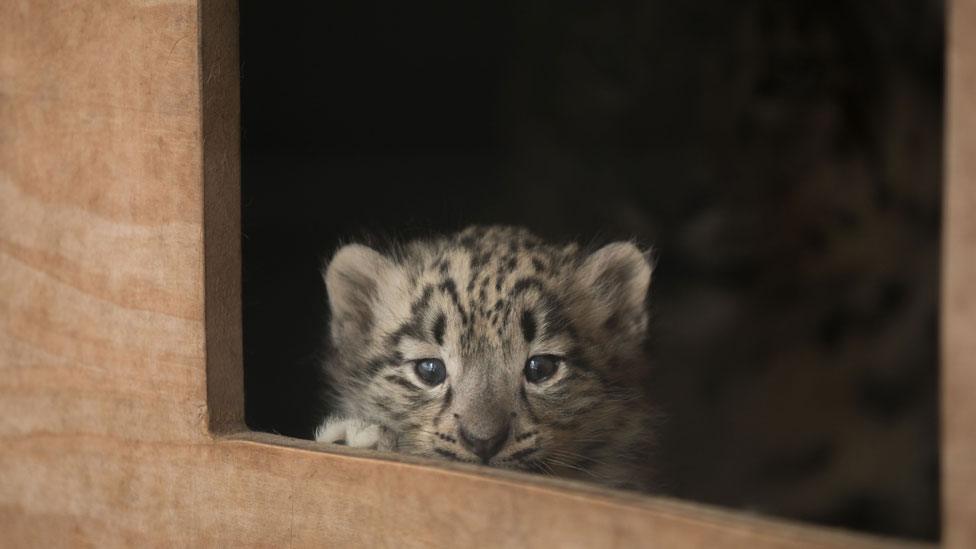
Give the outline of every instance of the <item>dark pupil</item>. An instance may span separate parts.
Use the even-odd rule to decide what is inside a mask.
[[[446,377],[446,369],[442,361],[438,359],[424,359],[416,362],[415,370],[418,376],[426,383],[433,385],[437,385],[443,382]]]
[[[544,355],[531,357],[527,362],[525,368],[525,375],[527,380],[534,383],[542,381],[552,376],[556,370],[558,363],[555,357]]]

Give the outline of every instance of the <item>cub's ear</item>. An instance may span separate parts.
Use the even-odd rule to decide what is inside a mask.
[[[349,244],[338,250],[323,272],[331,311],[331,332],[335,343],[363,343],[372,330],[376,321],[376,310],[385,288],[395,283],[400,271],[393,261],[371,248],[357,244]]]
[[[591,312],[606,330],[619,335],[643,335],[647,322],[646,302],[653,268],[649,257],[630,242],[615,242],[601,248],[586,258],[577,273],[577,282],[593,296],[594,302]]]

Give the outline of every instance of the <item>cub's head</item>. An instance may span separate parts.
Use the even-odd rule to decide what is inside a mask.
[[[345,245],[336,253],[324,273],[332,314],[330,330],[335,358],[326,367],[341,412],[380,424],[396,434],[399,451],[497,466],[548,471],[577,468],[598,476],[599,464],[618,457],[607,454],[636,451],[643,433],[639,381],[645,367],[641,350],[647,322],[646,301],[652,270],[648,257],[631,243],[617,242],[586,254],[574,246],[549,246],[524,230],[501,227],[472,227],[448,239],[413,243],[396,252],[385,254],[360,244]]]

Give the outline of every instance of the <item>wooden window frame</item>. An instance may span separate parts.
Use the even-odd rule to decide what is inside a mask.
[[[237,2],[190,0],[145,5],[109,0],[64,6],[59,0],[0,3],[0,527],[5,542],[23,546],[173,544],[192,545],[468,546],[853,547],[926,545],[759,517],[708,506],[607,490],[581,483],[330,446],[249,431],[244,424],[241,319],[239,51]],[[955,0],[950,9],[942,330],[943,544],[950,547],[976,547],[976,353],[976,217],[976,130],[976,0]]]

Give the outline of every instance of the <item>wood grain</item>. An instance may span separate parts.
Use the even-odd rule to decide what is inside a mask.
[[[200,43],[203,140],[202,144],[204,201],[205,308],[208,418],[211,430],[218,433],[238,431],[245,428],[244,419],[241,276],[241,197],[240,190],[241,162],[240,123],[239,18],[236,2],[203,2],[200,8],[200,22],[209,31],[201,35]]]
[[[0,529],[3,546],[455,546],[844,547],[893,546],[895,542],[517,474],[318,446],[313,443],[238,431],[243,407],[240,342],[239,135],[236,2],[36,1],[0,2]]]
[[[953,0],[950,8],[947,74],[947,114],[945,207],[944,212],[942,330],[943,367],[942,376],[942,434],[943,539],[947,547],[976,547],[976,414],[976,31],[976,0]]]
[[[257,435],[257,442],[228,440],[212,444],[178,444],[70,435],[36,436],[5,439],[10,448],[0,460],[19,491],[34,495],[13,506],[5,502],[0,518],[7,523],[13,515],[24,532],[41,531],[49,542],[103,546],[107,543],[245,546],[479,547],[486,546],[577,547],[629,546],[668,547],[885,547],[883,540],[856,538],[820,529],[768,522],[678,503],[553,487],[537,483],[360,456],[325,454],[301,447],[270,446],[264,443],[288,441]],[[12,455],[30,456],[30,460],[10,459]]]
[[[194,2],[135,3],[122,1],[66,2],[0,2],[0,350],[0,434],[67,433],[152,440],[207,440],[204,329],[200,99],[198,69],[197,9]]]

